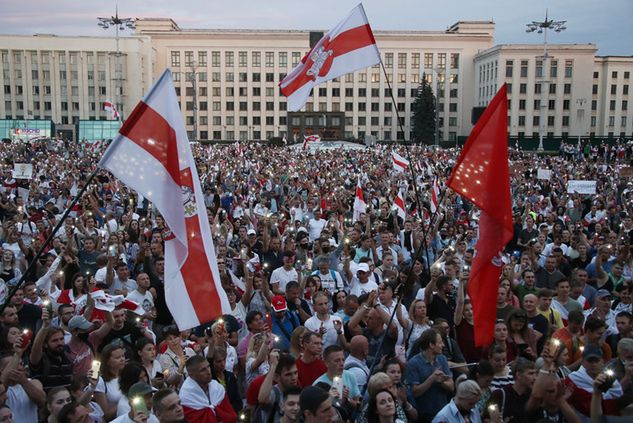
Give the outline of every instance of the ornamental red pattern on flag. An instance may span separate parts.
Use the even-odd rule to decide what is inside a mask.
[[[169,69],[166,69],[142,101],[138,104],[104,154],[99,166],[112,172],[114,176],[152,202],[164,218],[169,229],[165,241],[165,294],[167,305],[180,330],[185,330],[210,321],[223,313],[230,312],[230,305],[221,284],[204,201],[199,179],[178,104]]]
[[[288,98],[288,111],[298,111],[304,106],[312,89],[321,83],[338,77],[348,73],[380,63],[380,55],[362,4],[360,4],[352,10],[348,16],[322,37],[319,41],[302,60],[280,83],[282,94]]]
[[[498,256],[512,238],[513,234],[510,184],[508,160],[507,121],[507,86],[504,84],[490,103],[472,131],[447,183],[449,187],[481,209],[479,239],[476,246],[476,253],[471,270],[468,291],[473,304],[476,346],[486,346],[492,342],[496,317],[496,310],[494,303],[497,297],[502,263]]]

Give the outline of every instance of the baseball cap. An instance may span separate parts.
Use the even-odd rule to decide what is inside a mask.
[[[88,321],[85,317],[81,316],[75,316],[70,319],[68,326],[69,330],[79,329],[83,330],[87,330],[91,328],[92,327],[92,323]]]
[[[357,272],[360,271],[368,273],[370,270],[369,265],[366,263],[361,263],[358,265]]]
[[[592,358],[602,358],[603,356],[603,352],[601,348],[596,345],[592,344],[590,344],[585,346],[582,357],[584,361],[585,360]]]
[[[128,392],[128,398],[132,398],[136,396],[141,396],[152,393],[156,392],[157,390],[148,384],[143,382],[138,382],[131,386]]]
[[[287,310],[287,305],[285,297],[281,295],[278,295],[274,296],[271,302],[273,310],[276,312],[279,312]]]
[[[604,289],[599,289],[596,293],[595,297],[598,298],[611,297],[611,293],[608,290]]]
[[[256,235],[256,231],[254,229],[250,229],[247,231],[247,235]]]

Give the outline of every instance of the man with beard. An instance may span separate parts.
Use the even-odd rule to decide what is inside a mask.
[[[29,357],[30,368],[32,373],[37,379],[41,381],[45,390],[51,388],[59,386],[69,386],[72,380],[73,364],[67,355],[67,349],[64,342],[64,333],[63,329],[50,327],[50,320],[47,308],[42,308],[42,327],[35,337]]]
[[[89,332],[93,326],[84,316],[73,316],[68,323],[68,330],[71,334],[70,338],[66,343],[67,347],[66,354],[72,363],[73,369],[73,375],[86,375],[91,368],[91,366],[94,356],[92,350],[87,342]]]

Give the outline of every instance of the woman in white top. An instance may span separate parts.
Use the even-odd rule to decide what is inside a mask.
[[[152,341],[143,337],[137,340],[134,347],[139,358],[139,362],[142,364],[146,371],[151,385],[158,389],[162,388],[164,383],[163,374],[163,368],[160,362],[156,358],[156,347]]]
[[[117,405],[116,414],[117,417],[127,414],[131,410],[129,402],[128,394],[131,387],[138,382],[142,382],[149,385],[149,378],[145,367],[137,362],[133,361],[128,363],[127,363],[120,373],[119,378],[119,386],[121,394]]]
[[[119,387],[119,381],[118,377],[126,362],[124,348],[120,345],[116,345],[110,344],[105,346],[101,353],[101,363],[100,374],[97,385],[95,389],[94,398],[104,412],[105,418],[108,421],[116,417],[117,406],[122,394]]]
[[[270,349],[269,345],[273,342],[268,333],[260,333],[253,335],[249,341],[246,357],[245,372],[245,386],[249,386],[256,377],[268,373],[270,367],[268,361],[268,356]]]
[[[431,328],[432,323],[427,316],[427,306],[423,299],[416,299],[411,304],[409,310],[409,315],[410,319],[404,328],[405,336],[405,341],[408,346],[407,353],[407,357],[410,357],[411,353],[416,342],[423,332]]]

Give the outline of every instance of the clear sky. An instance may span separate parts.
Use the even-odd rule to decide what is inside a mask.
[[[459,20],[493,20],[496,24],[495,43],[542,43],[542,35],[525,33],[525,24],[533,20],[543,20],[547,7],[553,20],[567,20],[567,30],[550,38],[551,43],[596,43],[599,55],[633,55],[633,28],[630,23],[633,16],[633,0],[372,0],[364,0],[364,4],[370,23],[375,30],[443,30]],[[286,29],[310,29],[327,30],[343,17],[357,4],[357,0],[119,0],[119,15],[126,17],[171,17],[183,28]],[[96,17],[114,15],[116,0],[0,0],[0,33],[17,34],[50,33],[65,35],[106,35],[105,31],[96,26]]]

